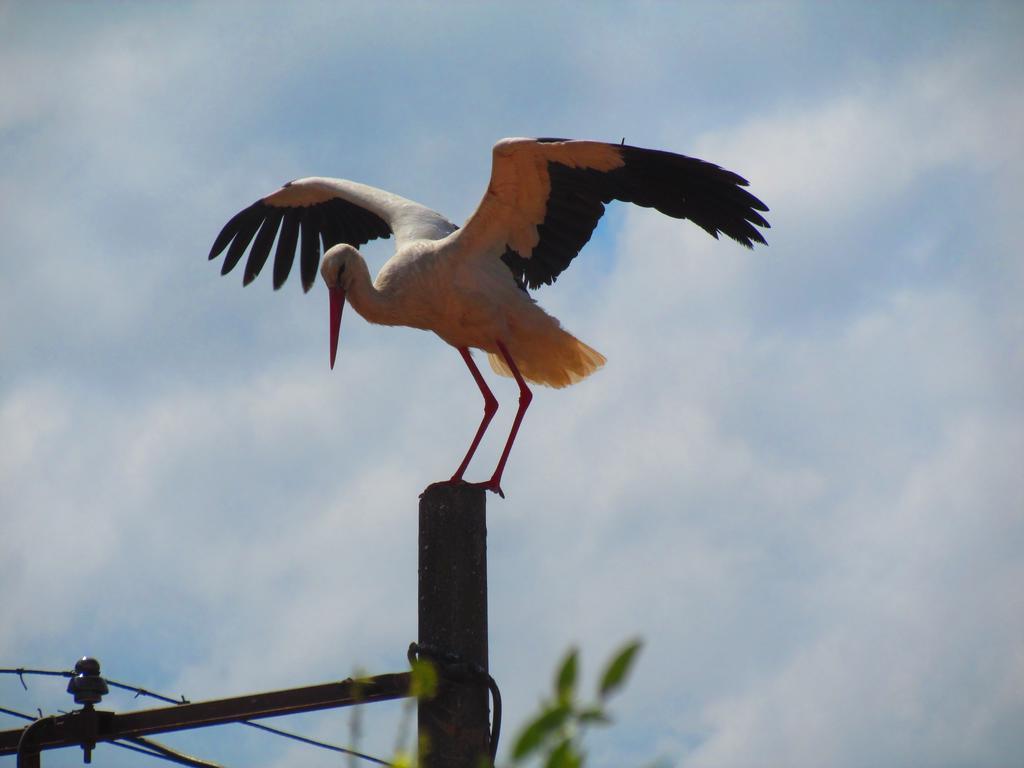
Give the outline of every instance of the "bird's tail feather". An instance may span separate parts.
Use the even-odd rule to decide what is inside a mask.
[[[577,382],[599,369],[607,361],[603,355],[565,331],[560,329],[546,344],[530,345],[529,353],[517,354],[516,348],[510,348],[510,352],[521,374],[528,381],[556,388],[561,388]],[[512,371],[500,354],[489,353],[488,357],[492,369],[500,375],[512,377]]]

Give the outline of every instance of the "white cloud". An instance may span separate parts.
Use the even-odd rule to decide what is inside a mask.
[[[1007,713],[1021,709],[1021,599],[1009,585],[1024,577],[1024,570],[1010,558],[1003,536],[1019,537],[1021,490],[1013,458],[1022,449],[1020,435],[1000,424],[967,422],[945,438],[934,453],[913,468],[888,507],[857,506],[844,510],[842,524],[828,553],[829,566],[816,596],[815,610],[829,617],[827,626],[766,680],[757,680],[735,695],[715,699],[704,710],[711,734],[686,763],[696,766],[789,764],[796,765],[956,764],[966,762],[995,765],[1021,749],[1020,737],[1005,729]]]
[[[743,173],[772,209],[771,248],[749,252],[645,211],[624,213],[620,231],[600,239],[540,301],[610,360],[603,372],[569,391],[538,391],[506,473],[507,501],[490,500],[492,667],[505,691],[507,735],[531,706],[565,644],[580,641],[590,673],[612,646],[637,633],[648,639],[634,682],[622,699],[620,724],[595,752],[595,765],[638,764],[661,749],[692,765],[998,763],[1018,751],[1022,658],[1016,549],[1021,533],[1019,347],[1021,260],[1003,215],[1019,197],[1020,149],[1001,140],[1021,119],[1017,83],[971,46],[833,84],[827,98],[788,79],[760,113],[741,109],[735,89],[772,50],[727,50],[730,76],[690,84],[720,111],[663,97],[687,58],[717,57],[714,34],[695,48],[673,44],[677,27],[646,19],[643,40],[612,62],[594,42],[630,39],[621,17],[536,24],[524,63],[514,14],[462,18],[419,16],[395,27],[418,67],[379,36],[390,14],[341,8],[331,18],[263,12],[231,26],[232,8],[163,17],[159,31],[142,15],[69,37],[68,62],[17,47],[0,56],[41,76],[13,83],[5,126],[39,125],[12,144],[23,155],[0,180],[13,205],[0,214],[18,254],[5,250],[0,466],[5,614],[0,646],[14,664],[65,665],[86,649],[123,677],[196,698],[337,678],[358,663],[374,672],[395,670],[415,629],[415,493],[455,469],[481,414],[479,395],[454,352],[424,333],[373,328],[347,315],[338,370],[326,371],[323,296],[222,281],[202,253],[224,216],[301,168],[387,184],[457,216],[472,209],[485,178],[489,141],[527,125],[647,134]],[[502,407],[470,475],[489,475],[514,413],[515,385],[495,382]],[[999,196],[956,198],[957,178]],[[434,104],[424,83],[445,83]],[[784,24],[763,39],[789,39]]]

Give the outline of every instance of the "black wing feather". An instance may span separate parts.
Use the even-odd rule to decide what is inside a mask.
[[[221,274],[226,274],[236,266],[255,235],[263,220],[262,211],[249,211],[247,215],[239,220],[237,228],[222,265]]]
[[[265,266],[276,235],[277,245],[274,258],[273,285],[275,289],[283,285],[293,265],[297,251],[300,255],[300,271],[303,288],[306,292],[313,286],[322,252],[339,242],[358,247],[372,239],[389,237],[392,233],[386,221],[376,214],[342,198],[332,198],[324,202],[302,207],[282,207],[259,200],[230,219],[215,239],[209,255],[211,261],[227,248],[220,274],[228,274],[238,263],[249,248],[242,284],[249,284]]]
[[[304,291],[308,292],[315,281],[316,271],[319,262],[320,252],[320,245],[319,230],[320,224],[319,207],[314,206],[309,208],[305,213],[301,226],[300,274]]]
[[[363,232],[361,227],[354,226],[343,205],[336,205],[332,203],[342,203],[340,201],[334,201],[325,208],[325,214],[321,218],[322,223],[321,234],[323,241],[324,251],[337,244],[345,241],[347,233],[352,239],[366,241],[362,236]]]
[[[230,243],[237,233],[243,222],[251,213],[250,209],[244,209],[233,216],[222,229],[215,240],[212,247],[208,258],[211,260],[217,256]]]
[[[617,200],[655,209],[669,217],[689,219],[717,239],[720,232],[747,247],[766,241],[757,227],[769,228],[769,223],[757,212],[769,210],[764,203],[744,189],[749,183],[740,176],[705,161],[664,151],[644,149],[626,145],[618,147],[624,163],[620,168],[605,172],[549,162],[550,191],[544,220],[538,227],[539,240],[528,259],[508,247],[502,257],[519,283],[533,288],[552,283],[590,239],[607,203]]]
[[[373,239],[380,238],[388,238],[392,233],[390,227],[384,220],[372,212],[357,206],[350,205],[346,209],[349,214],[358,222],[358,227],[360,227],[361,237],[366,238],[359,242],[366,242]]]
[[[281,223],[283,211],[279,210],[269,212],[262,224],[251,247],[244,273],[243,285],[248,285],[259,273],[265,264]]]
[[[273,286],[275,290],[281,287],[288,275],[294,261],[298,239],[303,209],[289,210],[285,213],[274,260],[273,279]]]

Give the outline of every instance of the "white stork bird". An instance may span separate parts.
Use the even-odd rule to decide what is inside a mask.
[[[748,247],[766,241],[757,228],[770,226],[759,213],[768,207],[744,189],[748,181],[713,164],[678,154],[623,145],[569,139],[503,139],[494,146],[490,181],[481,203],[461,229],[437,212],[392,193],[347,180],[317,177],[294,180],[235,215],[217,236],[208,258],[213,259],[227,248],[220,274],[231,272],[251,244],[242,282],[246,286],[260,273],[277,238],[272,281],[276,290],[286,280],[298,250],[304,291],[313,285],[322,247],[325,251],[320,271],[330,293],[330,363],[334,366],[341,315],[346,297],[358,313],[371,323],[407,326],[432,331],[459,351],[484,398],[484,415],[465,456],[449,482],[460,481],[498,405],[471,356],[470,348],[485,350],[494,372],[515,378],[520,390],[519,407],[496,469],[482,486],[503,496],[499,481],[531,396],[527,381],[560,388],[583,379],[606,362],[602,355],[564,330],[558,321],[539,307],[526,291],[554,281],[588,241],[608,202],[619,200],[653,208],[676,219],[687,218],[717,239],[720,232]],[[394,234],[397,248],[373,281],[357,245]]]

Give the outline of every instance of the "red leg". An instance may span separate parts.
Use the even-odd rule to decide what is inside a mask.
[[[462,346],[459,351],[477,384],[484,399],[484,414],[474,438],[461,464],[449,482],[455,483],[461,481],[464,473],[498,407],[498,402],[484,380],[479,370],[472,359],[469,349]]]
[[[504,359],[508,365],[520,389],[519,408],[516,415],[508,438],[498,464],[491,478],[485,485],[487,489],[496,492],[504,499],[504,495],[500,487],[500,482],[504,468],[524,415],[532,399],[532,394],[521,375],[507,348],[501,341],[497,339],[497,345]]]

